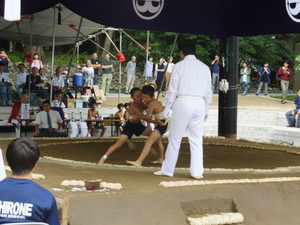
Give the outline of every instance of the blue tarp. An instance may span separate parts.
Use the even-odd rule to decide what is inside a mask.
[[[289,33],[298,33],[300,30],[300,2],[296,0],[105,0],[107,1],[97,0],[22,0],[22,14],[34,13],[51,7],[58,3],[61,3],[74,12],[92,21],[108,26],[137,29],[166,31],[184,33],[212,35],[215,36],[246,36],[262,34]],[[3,5],[4,0],[1,0],[0,12],[3,17]]]

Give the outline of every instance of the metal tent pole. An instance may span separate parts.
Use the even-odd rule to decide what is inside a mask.
[[[225,55],[226,61],[226,67],[225,71],[221,66],[220,69],[220,79],[226,79],[229,84],[229,89],[226,93],[219,91],[219,110],[218,133],[219,136],[223,136],[227,138],[231,138],[236,139],[237,137],[237,107],[238,85],[238,75],[239,75],[238,71],[239,49],[239,41],[238,37],[230,37],[221,39],[220,46],[222,54],[220,55]]]
[[[122,102],[121,101],[121,83],[122,67],[122,62],[119,62],[119,88],[118,99],[118,103]],[[122,32],[120,32],[120,52],[122,52]]]
[[[52,102],[53,89],[53,85],[51,76],[55,75],[54,74],[54,68],[55,52],[55,44],[56,28],[56,9],[54,6],[54,10],[53,25],[53,32],[52,49],[52,55],[51,68],[51,72],[50,76],[51,80],[50,95],[50,102]]]
[[[150,32],[151,31],[147,30],[147,38],[146,47],[147,45],[146,50],[146,60],[145,65],[146,65],[148,60],[149,54],[149,42],[150,36],[149,38],[150,34]],[[145,73],[145,80],[147,83],[147,77]]]
[[[70,76],[70,72],[72,64],[73,59],[76,52],[76,48],[77,50],[76,45],[78,41],[79,35],[79,33],[81,28],[83,17],[80,18],[79,26],[77,32],[76,38],[75,40],[73,49],[74,49],[69,62],[68,69],[68,73],[66,79],[67,81],[69,77]],[[66,85],[66,92],[68,88],[68,82]],[[77,67],[76,70],[77,72]]]

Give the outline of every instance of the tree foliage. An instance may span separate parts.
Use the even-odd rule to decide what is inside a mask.
[[[286,60],[290,61],[291,68],[293,67],[295,59],[294,51],[285,40],[283,35],[262,35],[264,36],[244,37],[240,37],[240,60],[249,62],[251,67],[255,70],[262,66],[266,62],[268,62],[272,71],[276,73],[278,69],[283,63]],[[197,57],[209,66],[215,54],[219,54],[219,38],[200,35],[179,34],[178,40],[184,38],[194,40],[197,46]],[[168,58],[171,52],[173,41],[174,41],[175,33],[165,32],[160,32],[150,31],[150,46],[151,48],[150,53],[154,58],[154,62],[158,62],[160,57]],[[125,36],[123,36],[123,52],[126,57],[126,60],[130,60],[130,56],[135,55],[137,58],[138,66],[143,66],[146,60],[146,52],[139,47]],[[147,33],[146,31],[126,30],[127,33],[144,46],[146,46]],[[177,44],[173,56],[175,63],[180,60],[178,55]]]

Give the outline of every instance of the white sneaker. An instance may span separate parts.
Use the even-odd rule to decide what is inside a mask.
[[[158,172],[154,172],[154,175],[159,176],[166,176],[160,171],[156,171]]]
[[[191,176],[193,179],[198,180],[203,178],[203,176]]]

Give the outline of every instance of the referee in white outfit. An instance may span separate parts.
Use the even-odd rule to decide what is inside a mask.
[[[212,99],[211,76],[209,67],[195,57],[196,50],[195,45],[193,42],[186,40],[178,45],[180,57],[182,61],[176,64],[173,70],[168,90],[165,98],[166,104],[164,112],[165,119],[169,118],[172,110],[172,117],[169,136],[169,142],[162,167],[160,171],[153,173],[157,175],[173,176],[179,153],[182,138],[185,131],[187,130],[190,146],[191,159],[190,166],[190,170],[191,176],[195,179],[199,179],[203,177],[203,145],[202,141],[203,137],[203,125],[207,118]]]

